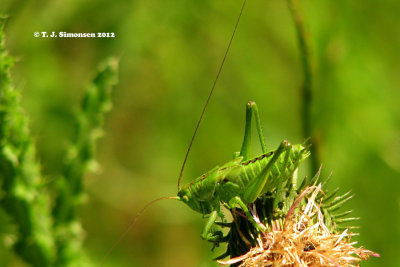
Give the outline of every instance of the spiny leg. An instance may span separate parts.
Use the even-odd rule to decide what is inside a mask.
[[[290,164],[290,159],[291,145],[289,145],[287,151],[285,155],[284,162],[282,166],[282,170],[281,171],[278,179],[278,183],[276,191],[276,193],[273,205],[273,210],[276,211],[278,207],[278,205],[281,201],[283,198],[282,193],[283,195],[283,190],[284,186],[286,183],[284,185],[284,179],[286,175],[286,170],[289,168]]]
[[[251,180],[244,190],[242,197],[243,201],[247,204],[252,203],[258,198],[262,191],[269,177],[269,175],[273,167],[279,158],[284,152],[289,150],[290,146],[289,142],[285,140],[281,144],[275,152],[274,152],[273,156],[266,166],[262,169],[258,176]]]
[[[240,153],[240,156],[243,156],[243,160],[245,161],[249,159],[251,156],[251,125],[252,111],[250,103],[250,100],[249,102],[246,106],[246,115],[245,130],[244,137]]]
[[[251,158],[252,157],[251,152],[251,124],[252,116],[254,113],[260,144],[264,155],[267,152],[262,129],[259,115],[257,106],[255,102],[251,101],[249,101],[246,106],[246,113],[245,132],[240,154],[238,155],[243,156],[243,160],[247,160]]]
[[[236,207],[240,207],[245,213],[248,218],[252,223],[257,230],[261,231],[265,230],[263,226],[256,222],[253,216],[249,210],[246,204],[252,203],[258,198],[262,191],[268,179],[271,170],[274,165],[280,156],[286,151],[290,150],[290,145],[287,141],[283,141],[279,147],[275,152],[274,155],[268,163],[263,169],[258,176],[253,179],[248,185],[245,189],[244,193],[241,197],[237,196],[233,198],[229,201],[229,205],[231,209]]]
[[[265,146],[264,136],[259,115],[258,108],[255,102],[250,101],[248,105],[251,105],[252,111],[254,112],[256,124],[258,134],[260,143],[262,150],[263,154],[265,154],[267,153],[266,144]]]

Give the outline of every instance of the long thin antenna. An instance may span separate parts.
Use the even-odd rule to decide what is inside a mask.
[[[162,197],[154,200],[145,205],[137,214],[131,221],[124,232],[122,233],[118,239],[113,245],[107,252],[104,256],[101,262],[101,266],[102,265],[115,248],[122,240],[135,225],[140,216],[147,210],[147,208],[159,201],[169,199],[179,199],[179,197],[173,196],[169,197]]]
[[[198,121],[194,132],[188,147],[182,166],[180,172],[178,182],[178,189],[179,191],[181,187],[180,185],[182,178],[183,172],[194,140],[197,133],[206,109],[213,93],[217,82],[221,73],[228,54],[237,29],[247,0],[244,0],[238,17],[233,32],[226,50],[222,61],[216,77],[213,84],[209,94]]]

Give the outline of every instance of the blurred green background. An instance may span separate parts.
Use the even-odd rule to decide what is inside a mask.
[[[106,134],[99,144],[98,155],[101,171],[87,176],[87,201],[81,210],[82,222],[87,234],[85,249],[94,262],[98,262],[126,227],[133,216],[148,202],[158,197],[176,195],[176,184],[182,161],[199,115],[218,68],[241,5],[241,1],[185,1],[181,0],[113,1],[100,0],[40,1],[0,0],[0,13],[10,15],[6,28],[8,50],[18,59],[14,72],[14,82],[22,92],[22,103],[30,120],[44,174],[50,179],[61,166],[63,150],[73,133],[73,116],[85,88],[95,74],[98,63],[112,54],[120,56],[120,81],[113,94],[114,106],[106,121]],[[356,196],[347,206],[355,210],[354,215],[360,217],[358,244],[381,254],[381,258],[368,261],[362,266],[400,266],[400,52],[400,2],[394,0],[372,1],[306,1],[301,1],[309,32],[315,65],[314,126],[322,144],[322,159],[325,176],[333,172],[330,188],[340,186],[343,192],[351,190]],[[245,103],[251,99],[258,103],[269,149],[275,149],[281,140],[287,139],[295,143],[302,142],[299,87],[303,81],[294,27],[285,1],[250,0],[247,5],[229,56],[194,145],[185,172],[184,183],[232,157],[233,152],[240,149],[244,127]],[[211,244],[199,238],[204,222],[200,215],[178,202],[166,201],[151,208],[118,246],[107,260],[107,266],[218,266],[210,260],[225,248],[211,254]],[[33,37],[35,31],[98,32],[115,32],[116,38],[94,38],[54,39]],[[25,266],[16,259],[11,266]],[[302,173],[308,173],[305,165]]]

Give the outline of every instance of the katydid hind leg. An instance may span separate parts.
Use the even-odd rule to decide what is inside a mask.
[[[282,169],[279,176],[278,181],[277,189],[276,190],[276,194],[273,205],[273,209],[274,211],[277,210],[278,204],[282,201],[283,197],[283,189],[286,184],[287,180],[285,181],[284,181],[288,168],[289,170],[290,164],[290,151],[291,147],[290,144],[286,152],[283,165],[282,164]]]
[[[249,101],[249,102],[246,106],[246,113],[245,130],[244,137],[240,153],[240,156],[243,156],[243,160],[245,161],[251,158],[252,153],[251,152],[251,128],[252,114],[251,101]]]
[[[244,160],[248,160],[252,157],[251,148],[251,134],[252,120],[253,114],[255,120],[260,144],[263,154],[267,154],[267,151],[265,143],[263,131],[261,125],[261,121],[259,115],[258,109],[256,103],[252,101],[249,101],[246,106],[246,113],[245,132],[243,141],[241,149],[240,156],[244,156]]]
[[[262,191],[269,177],[270,172],[277,161],[282,154],[290,148],[290,144],[286,141],[287,140],[283,141],[279,147],[275,152],[273,156],[266,166],[262,169],[258,176],[253,179],[246,187],[243,193],[242,198],[245,203],[252,203],[258,198]]]
[[[267,153],[267,149],[265,144],[264,135],[261,124],[260,116],[259,115],[258,108],[255,102],[250,101],[248,105],[251,105],[251,109],[254,114],[255,118],[256,124],[259,140],[263,154],[265,154]]]

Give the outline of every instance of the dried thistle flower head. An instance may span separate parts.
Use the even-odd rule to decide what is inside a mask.
[[[365,249],[361,247],[353,247],[358,242],[351,242],[350,240],[354,233],[349,233],[347,229],[339,234],[331,233],[324,222],[324,216],[320,209],[320,205],[322,198],[317,201],[317,196],[321,191],[321,185],[308,188],[307,186],[294,202],[287,214],[283,225],[276,223],[269,231],[263,232],[257,237],[257,246],[253,247],[246,254],[224,261],[217,261],[222,265],[238,264],[242,267],[269,266],[358,266],[362,260],[367,260],[371,256],[379,257],[379,254]],[[298,205],[303,198],[307,198],[307,203],[302,209],[295,211]],[[254,214],[256,221],[260,221],[255,213]]]

